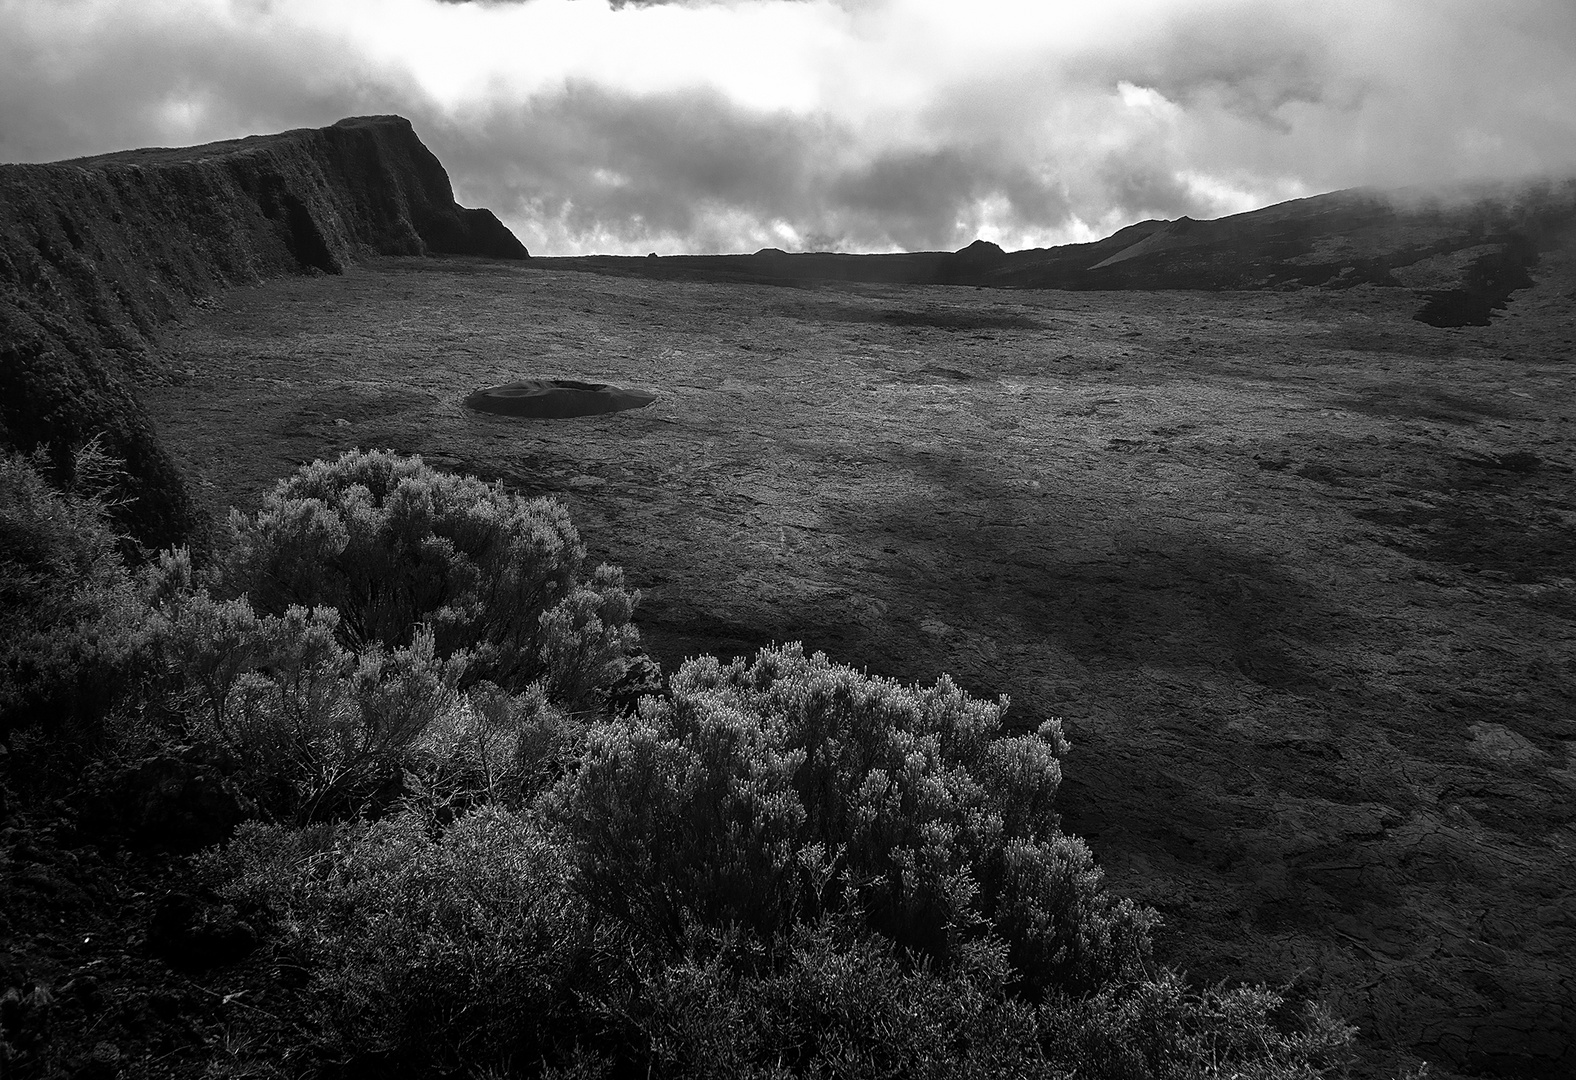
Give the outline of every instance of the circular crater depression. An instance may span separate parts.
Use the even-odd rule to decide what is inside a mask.
[[[655,395],[645,391],[625,389],[605,384],[555,379],[520,380],[471,392],[465,400],[466,406],[474,410],[512,416],[543,418],[561,418],[601,414],[644,407],[655,401]]]

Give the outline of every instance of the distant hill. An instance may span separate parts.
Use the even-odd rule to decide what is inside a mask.
[[[72,450],[99,433],[111,452],[125,459],[132,477],[125,526],[145,543],[160,545],[179,540],[191,522],[184,482],[155,439],[134,392],[134,374],[145,365],[149,337],[166,318],[219,288],[281,274],[338,272],[360,255],[466,254],[522,259],[529,253],[490,211],[457,206],[446,171],[401,116],[351,118],[322,129],[303,129],[188,148],[135,150],[44,165],[0,165],[0,444],[27,451],[43,447],[60,472],[68,471]]]
[[[1460,188],[1440,194],[1352,189],[1288,202],[1216,220],[1143,221],[1096,242],[1010,252],[980,240],[959,251],[876,255],[761,251],[752,255],[672,256],[650,261],[601,256],[549,260],[598,272],[735,281],[846,281],[1082,290],[1345,288],[1363,284],[1418,289],[1424,301],[1418,317],[1436,325],[1484,324],[1514,291],[1532,284],[1529,272],[1544,251],[1576,244],[1576,180]]]

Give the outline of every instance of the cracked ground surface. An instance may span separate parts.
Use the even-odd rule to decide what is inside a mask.
[[[1074,744],[1061,797],[1066,827],[1088,838],[1116,887],[1162,911],[1161,959],[1202,979],[1269,980],[1321,995],[1363,1031],[1370,1070],[1392,1070],[1411,1053],[1432,1061],[1435,1075],[1571,1076],[1576,1063],[1576,399],[1576,270],[1555,257],[1491,326],[1441,330],[1412,321],[1419,297],[1405,288],[1261,293],[1072,293],[868,286],[805,288],[664,283],[570,272],[544,259],[517,266],[458,260],[376,261],[337,278],[283,281],[230,292],[165,340],[168,377],[144,391],[166,441],[212,506],[248,506],[296,464],[360,445],[422,454],[430,463],[564,498],[593,556],[622,564],[644,596],[638,617],[646,643],[667,668],[701,651],[730,655],[785,639],[908,681],[950,673],[976,694],[1009,694],[1018,724],[1060,715]],[[650,408],[608,416],[539,422],[467,412],[460,403],[476,387],[527,377],[585,379],[655,392]]]

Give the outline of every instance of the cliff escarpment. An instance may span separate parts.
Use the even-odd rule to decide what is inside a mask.
[[[338,273],[360,256],[446,254],[525,259],[527,251],[490,211],[459,207],[443,167],[401,116],[351,118],[329,126],[184,148],[136,150],[43,165],[0,165],[0,441],[27,452],[42,447],[63,481],[68,481],[73,451],[97,435],[127,465],[129,497],[121,525],[140,541],[158,546],[180,539],[192,523],[184,482],[160,446],[136,397],[134,380],[148,368],[150,338],[158,326],[193,302],[222,288],[283,274]]]

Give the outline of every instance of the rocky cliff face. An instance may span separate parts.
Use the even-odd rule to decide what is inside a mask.
[[[149,342],[156,327],[189,304],[221,288],[282,274],[337,273],[361,255],[454,254],[525,259],[527,251],[490,211],[459,207],[443,167],[401,116],[350,118],[334,125],[180,149],[138,150],[44,165],[0,165],[0,442],[28,451],[42,447],[66,480],[73,450],[97,434],[128,465],[131,502],[123,524],[142,542],[158,545],[176,541],[189,529],[192,511],[180,476],[160,447],[133,391],[136,377],[147,368]]]

